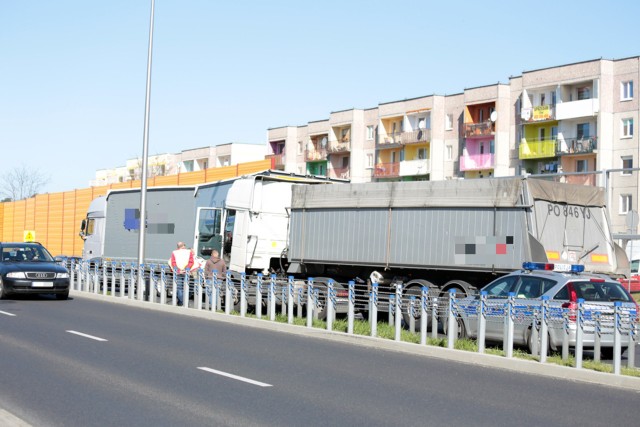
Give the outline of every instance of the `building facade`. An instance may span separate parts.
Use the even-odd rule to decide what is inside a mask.
[[[265,144],[227,143],[214,146],[190,149],[174,154],[167,153],[149,156],[148,161],[148,177],[175,175],[179,173],[196,172],[215,167],[221,167],[265,159]],[[110,169],[104,169],[96,171],[96,178],[90,182],[90,187],[99,186],[131,181],[141,179],[142,163],[142,158],[134,158],[126,161],[126,165]]]
[[[615,60],[600,59],[523,72],[521,76],[509,77],[509,82],[464,89],[463,93],[452,95],[434,95],[383,103],[371,108],[332,112],[327,119],[309,122],[304,125],[268,129],[267,157],[272,158],[272,167],[286,171],[349,179],[353,182],[411,180],[469,179],[533,174],[582,185],[597,185],[606,188],[613,232],[619,233],[629,232],[628,213],[638,208],[640,146],[636,128],[640,115],[637,87],[640,77],[640,56]]]

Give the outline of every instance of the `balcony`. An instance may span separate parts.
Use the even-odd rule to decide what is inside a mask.
[[[561,120],[585,117],[591,117],[596,115],[599,111],[599,98],[593,98],[589,99],[558,103],[556,106],[556,119]]]
[[[556,146],[557,144],[555,139],[541,140],[530,140],[522,139],[519,148],[519,159],[528,159],[545,158],[556,157]]]
[[[471,138],[479,138],[494,135],[495,131],[495,127],[493,122],[487,121],[489,122],[475,123],[464,123],[464,137],[468,139]]]
[[[333,168],[331,171],[331,177],[334,178],[349,179],[350,177],[349,171],[349,167],[343,167],[341,168]]]
[[[304,151],[304,158],[305,162],[322,161],[327,160],[327,150],[324,148],[318,148],[313,145]]]
[[[399,131],[388,135],[379,135],[377,139],[377,144],[378,148],[395,148],[401,146],[402,142],[402,135]]]
[[[465,171],[482,170],[493,169],[494,165],[494,153],[478,154],[468,154],[464,153],[460,158],[460,170]]]
[[[597,149],[597,136],[587,136],[579,138],[558,138],[558,155],[570,155],[589,154],[594,153]]]
[[[400,162],[394,162],[392,163],[381,163],[377,164],[374,170],[374,178],[384,178],[399,177]]]
[[[284,170],[285,164],[285,155],[286,154],[283,153],[279,154],[266,155],[264,159],[270,159],[271,161],[271,168],[273,169],[280,170]]]
[[[541,105],[530,108],[523,108],[521,112],[521,118],[523,122],[528,123],[556,120],[558,119],[555,112],[555,107],[552,105]]]
[[[419,130],[408,132],[403,132],[401,135],[401,143],[405,144],[426,143],[430,141],[431,137],[431,129],[419,129]]]
[[[349,152],[350,150],[350,139],[345,139],[347,140],[337,141],[329,141],[328,147],[327,149],[327,153],[332,154],[336,153]]]
[[[430,167],[430,159],[418,159],[416,160],[406,160],[400,162],[399,172],[399,176],[406,176],[425,175],[431,172]]]

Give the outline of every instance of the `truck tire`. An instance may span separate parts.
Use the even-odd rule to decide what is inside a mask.
[[[402,312],[403,321],[408,329],[410,322],[410,317],[408,308],[411,296],[415,296],[417,303],[415,307],[415,331],[420,332],[421,309],[420,305],[422,290],[423,286],[431,289],[438,289],[433,283],[423,279],[415,279],[410,281],[405,285],[405,289],[403,293],[403,304],[405,307]],[[431,318],[427,318],[427,327],[428,329],[431,322]]]

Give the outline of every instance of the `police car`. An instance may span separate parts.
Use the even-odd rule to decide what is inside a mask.
[[[606,356],[613,354],[613,324],[614,302],[621,302],[621,317],[627,328],[633,321],[637,322],[638,306],[626,289],[617,281],[603,275],[584,273],[584,266],[580,265],[524,263],[522,269],[501,277],[486,285],[482,290],[487,293],[486,312],[486,341],[502,342],[504,337],[506,308],[509,295],[514,295],[514,344],[528,346],[530,352],[533,346],[531,337],[535,311],[540,309],[542,297],[547,296],[549,300],[548,342],[550,351],[561,349],[566,328],[569,332],[569,346],[576,346],[576,322],[579,299],[584,300],[583,307],[583,347],[589,348],[594,346],[595,339],[596,317],[600,318],[600,339],[602,354]],[[466,337],[477,338],[478,320],[477,314],[480,294],[458,300],[458,336],[462,338]]]

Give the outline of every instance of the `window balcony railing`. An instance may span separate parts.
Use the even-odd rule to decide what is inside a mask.
[[[539,122],[543,121],[556,120],[555,113],[555,105],[541,105],[530,108],[525,108],[521,110],[521,118],[523,122]]]
[[[597,148],[597,136],[585,136],[578,138],[565,138],[559,137],[557,146],[558,150],[558,155],[585,154],[593,153]]]
[[[400,162],[399,172],[399,176],[408,176],[425,175],[431,173],[430,163],[430,159],[417,159],[413,160],[405,160]]]
[[[555,139],[541,140],[532,140],[522,139],[519,148],[519,158],[522,159],[548,158],[557,156],[557,152],[556,147],[557,143]]]
[[[317,148],[314,146],[307,149],[304,154],[304,158],[306,162],[315,161],[322,161],[327,159],[327,150],[323,148]]]
[[[425,143],[430,141],[431,137],[431,129],[419,129],[414,131],[408,132],[403,132],[401,135],[401,143],[406,144]]]
[[[374,177],[378,178],[393,177],[399,177],[400,162],[394,162],[392,163],[380,163],[375,166],[374,173]]]
[[[480,170],[493,169],[494,165],[494,153],[485,153],[483,154],[464,154],[460,158],[460,170],[465,171]]]
[[[331,154],[332,153],[349,152],[350,150],[350,139],[346,139],[348,140],[338,141],[329,141],[327,149],[327,153]]]
[[[330,176],[333,178],[349,179],[350,178],[349,167],[343,167],[339,168],[333,168],[330,172]]]
[[[284,169],[285,163],[285,157],[284,153],[279,154],[266,155],[264,159],[270,159],[271,161],[271,168],[276,169]]]
[[[495,133],[495,124],[489,120],[488,122],[476,123],[464,123],[464,134],[465,138],[477,138],[481,137],[490,136]]]
[[[402,133],[398,132],[385,135],[379,135],[377,139],[377,147],[396,147],[402,145]]]

